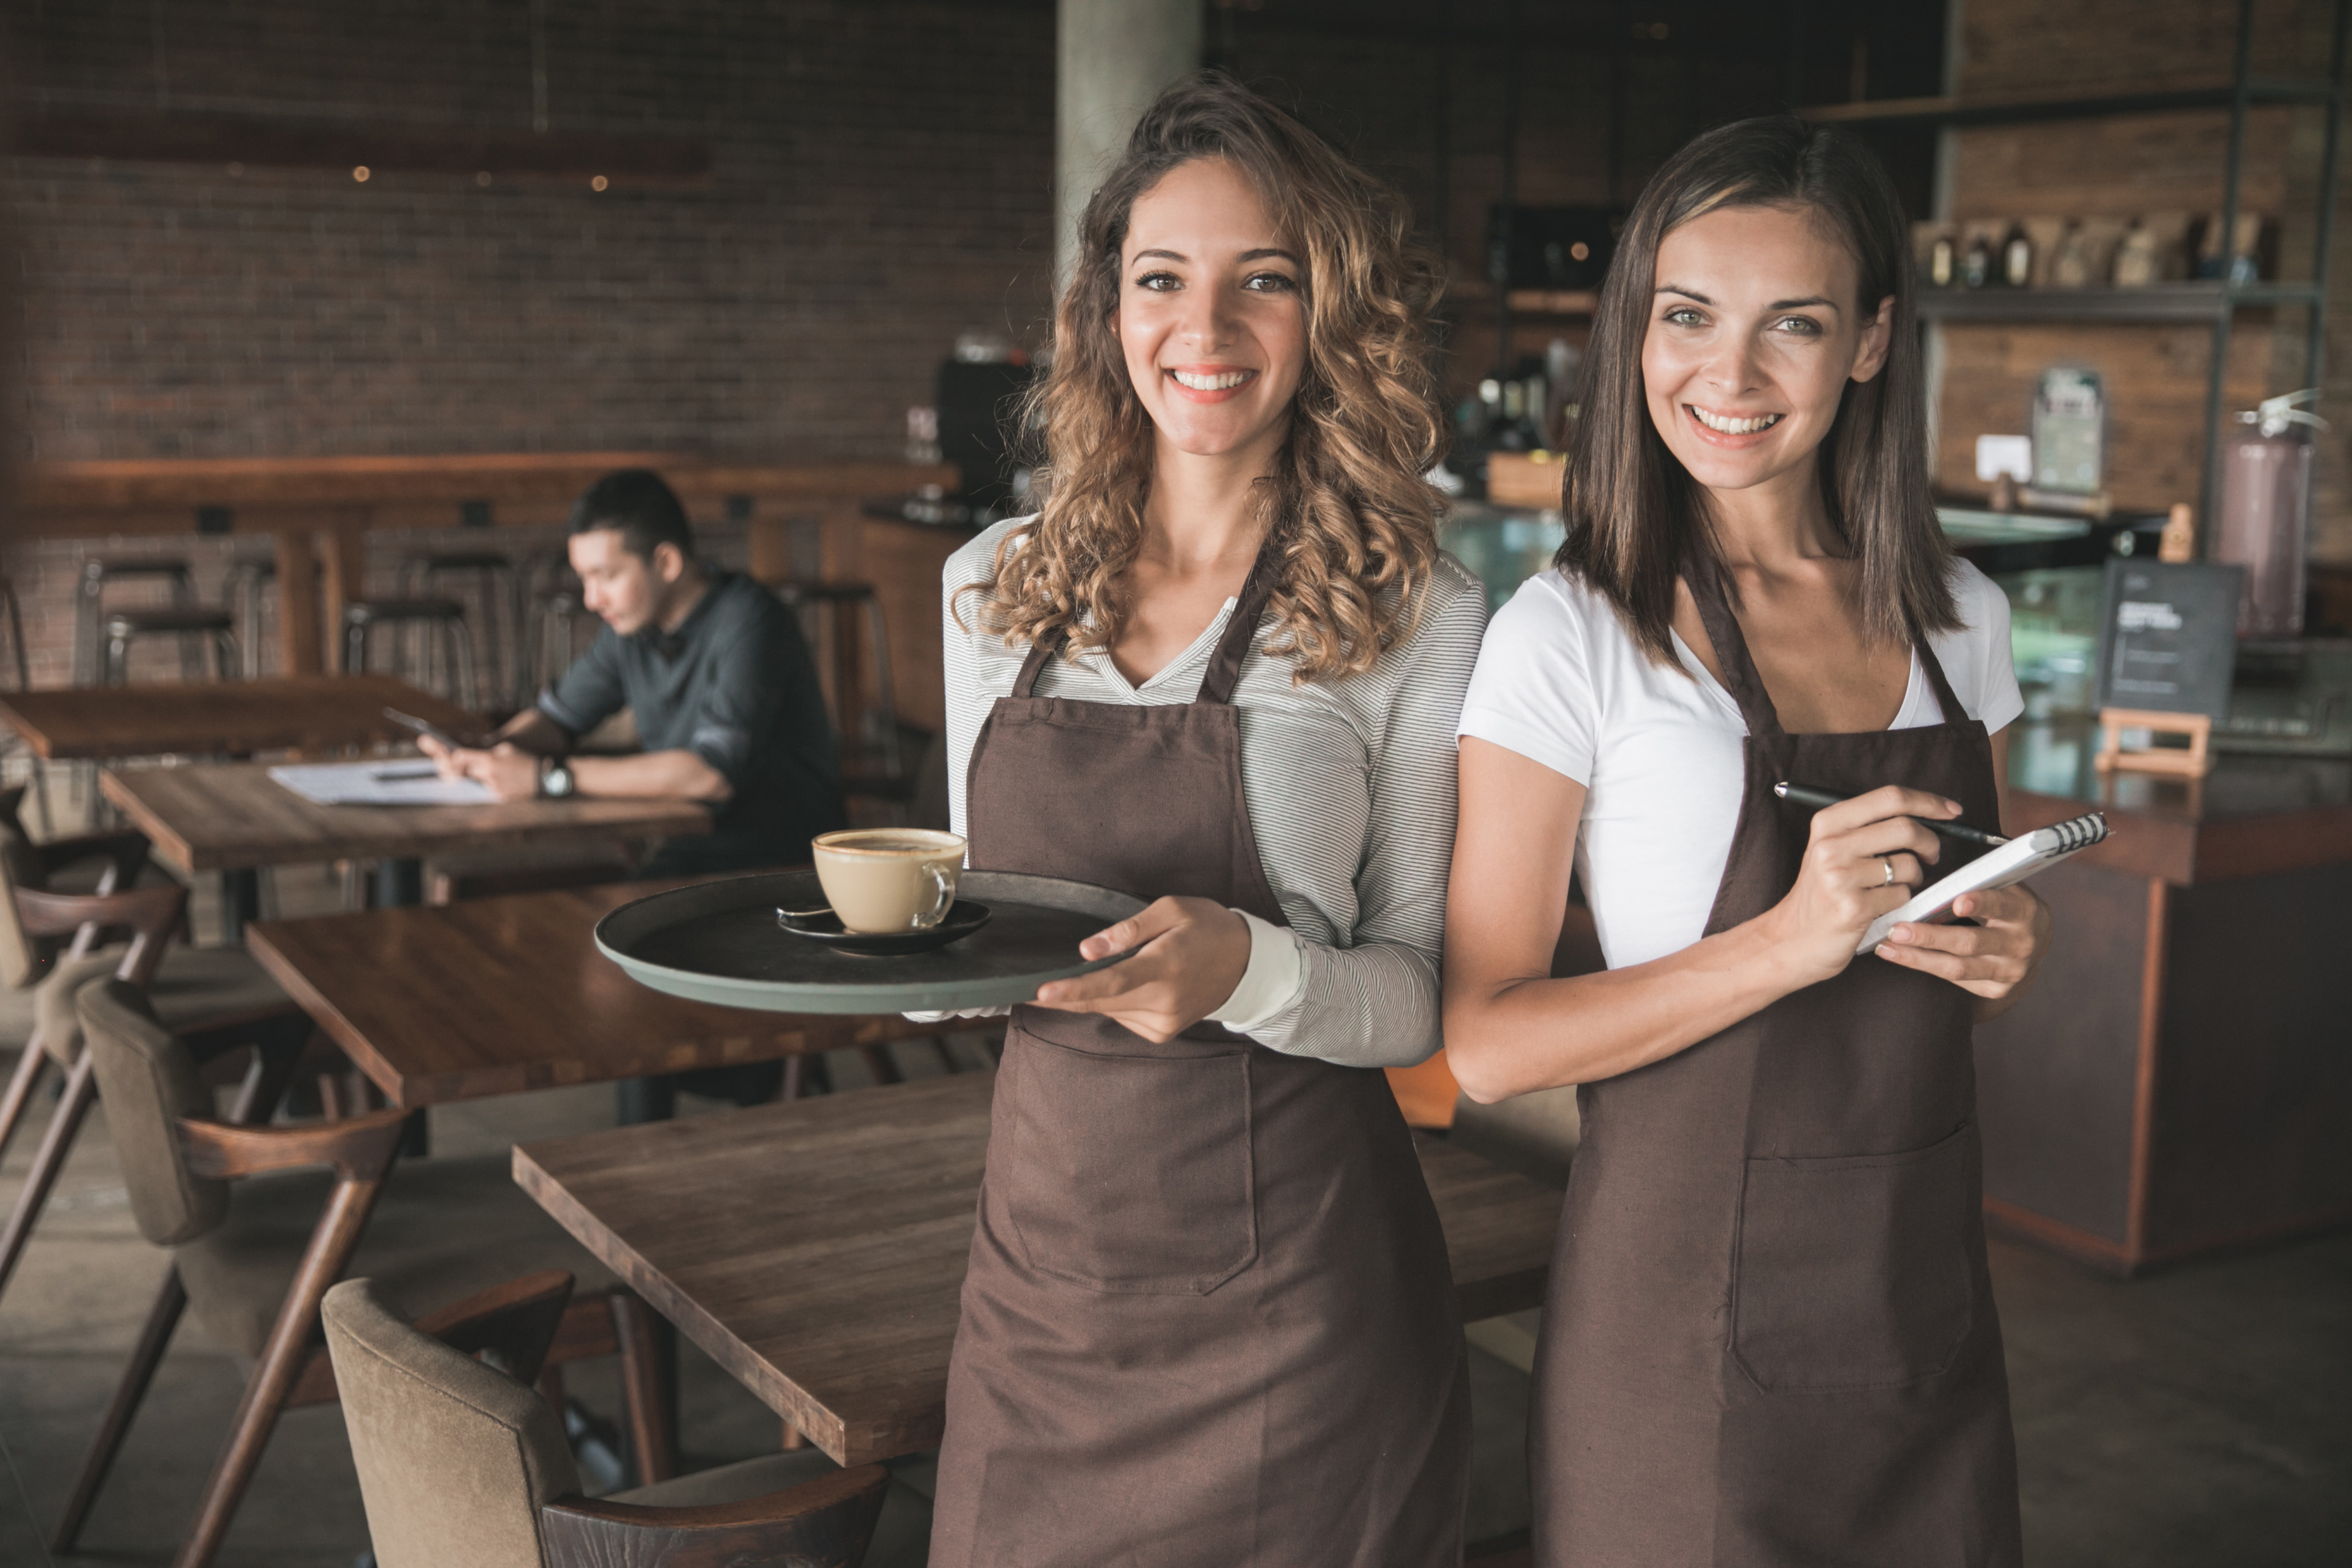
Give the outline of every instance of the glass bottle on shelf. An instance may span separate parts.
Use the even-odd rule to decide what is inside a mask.
[[[1984,288],[1992,280],[1993,273],[1992,247],[1986,231],[1980,228],[1971,237],[1962,262],[1961,279],[1964,287],[1972,289]]]
[[[2115,261],[2113,283],[2118,288],[2146,288],[2158,281],[2161,274],[2160,243],[2158,236],[2143,224],[2136,222],[2118,246]]]
[[[2095,239],[2085,226],[2078,221],[2067,230],[2052,258],[2048,272],[2050,286],[2069,289],[2090,288],[2094,282]]]
[[[2245,285],[2258,281],[2260,274],[2258,258],[2263,220],[2259,214],[2241,213],[2238,216],[2229,268],[2229,281],[2234,285]]]
[[[2002,247],[2001,255],[2000,280],[2005,286],[2014,289],[2027,288],[2032,281],[2033,257],[2032,243],[2021,221],[2011,225]]]

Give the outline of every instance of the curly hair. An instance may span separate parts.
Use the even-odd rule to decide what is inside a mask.
[[[1254,500],[1282,570],[1269,605],[1279,626],[1266,651],[1293,658],[1295,680],[1331,679],[1369,669],[1387,647],[1410,636],[1434,560],[1440,496],[1422,477],[1441,456],[1444,426],[1428,352],[1425,324],[1443,284],[1435,258],[1414,240],[1407,203],[1276,106],[1220,72],[1203,71],[1171,87],[1139,119],[1123,156],[1084,209],[1074,266],[1056,309],[1053,368],[1031,395],[1026,418],[1044,434],[1045,461],[1034,473],[1045,501],[1034,521],[1001,542],[989,578],[970,587],[985,600],[980,624],[1013,642],[1032,642],[1066,626],[1070,655],[1117,643],[1129,608],[1121,585],[1141,546],[1154,455],[1154,427],[1133,385],[1115,331],[1124,247],[1133,204],[1174,168],[1200,158],[1225,158],[1249,180],[1306,262],[1307,360],[1286,444]]]

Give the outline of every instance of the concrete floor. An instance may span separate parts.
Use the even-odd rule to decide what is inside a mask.
[[[2352,1237],[2338,1235],[2120,1283],[2021,1246],[1995,1242],[1991,1264],[2007,1339],[2018,1438],[2028,1560],[2033,1568],[2284,1568],[2352,1563]],[[77,1556],[53,1560],[44,1542],[163,1269],[163,1255],[137,1235],[111,1154],[101,1109],[92,1116],[0,1311],[0,1567],[166,1563],[187,1522],[241,1389],[244,1369],[186,1326],[163,1363]],[[367,1545],[363,1514],[338,1410],[292,1411],[280,1425],[220,1561],[232,1568],[348,1568]],[[1504,1358],[1473,1350],[1475,1436],[1473,1538],[1507,1538],[1527,1523],[1527,1377]],[[611,1089],[593,1085],[467,1104],[433,1112],[435,1150],[456,1155],[611,1124]],[[681,1346],[681,1447],[688,1469],[773,1450],[776,1419],[688,1343]],[[289,915],[331,907],[332,882],[314,868],[281,873],[274,901]],[[567,1368],[571,1392],[609,1418],[620,1406],[609,1363]],[[11,1205],[41,1128],[23,1130],[0,1167],[0,1205]],[[868,1081],[857,1058],[841,1053],[831,1065],[844,1092]],[[1479,1335],[1509,1354],[1525,1320]],[[902,1051],[909,1074],[940,1070],[928,1051]],[[200,889],[198,934],[209,937],[214,900]],[[686,1097],[686,1113],[725,1109]]]
[[[2352,1237],[2336,1236],[2121,1284],[2026,1248],[1996,1242],[1993,1258],[2015,1400],[2028,1552],[2033,1568],[2278,1567],[2352,1562]],[[100,1115],[93,1116],[0,1313],[0,1564],[164,1563],[185,1525],[242,1384],[239,1365],[185,1329],[165,1361],[78,1557],[51,1560],[42,1543],[162,1271],[162,1255],[136,1235]],[[292,1411],[278,1431],[221,1562],[260,1568],[347,1568],[367,1543],[363,1516],[337,1410]],[[1473,1505],[1480,1534],[1499,1536],[1526,1523],[1526,1477],[1518,1456],[1527,1407],[1527,1379],[1496,1357],[1474,1351],[1478,1468]],[[593,1087],[487,1101],[435,1113],[435,1148],[457,1154],[609,1123],[610,1089]],[[682,1352],[683,1449],[693,1468],[769,1451],[777,1440],[774,1418],[690,1345]],[[572,1391],[608,1416],[618,1409],[610,1369],[593,1363],[571,1369]],[[0,1171],[0,1204],[12,1203],[38,1128],[20,1137]],[[854,1058],[835,1063],[845,1089],[858,1076]],[[910,1072],[929,1065],[905,1052]]]

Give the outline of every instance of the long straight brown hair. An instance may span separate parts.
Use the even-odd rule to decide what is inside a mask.
[[[1885,364],[1871,381],[1846,384],[1839,411],[1814,458],[1829,518],[1858,564],[1857,596],[1866,635],[1900,642],[1960,626],[1950,582],[1951,554],[1932,504],[1922,364],[1906,226],[1899,199],[1878,160],[1853,136],[1783,115],[1742,120],[1700,135],[1675,153],[1647,183],[1631,214],[1601,293],[1586,357],[1580,418],[1570,442],[1562,503],[1569,531],[1555,561],[1611,599],[1646,654],[1677,668],[1670,637],[1676,579],[1686,556],[1702,555],[1721,565],[1702,489],[1665,446],[1648,410],[1641,356],[1652,313],[1658,247],[1666,234],[1702,215],[1726,207],[1768,205],[1810,210],[1842,238],[1857,260],[1859,312],[1867,320],[1892,296],[1892,337]]]

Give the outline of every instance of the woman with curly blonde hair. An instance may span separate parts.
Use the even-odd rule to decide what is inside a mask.
[[[947,566],[946,654],[952,811],[975,868],[1077,879],[1154,901],[1080,947],[1123,962],[1045,988],[1011,1017],[949,1392],[931,1561],[936,1564],[1436,1565],[1459,1562],[1467,1458],[1467,1378],[1442,1234],[1381,1067],[1421,1062],[1439,1046],[1437,979],[1454,805],[1453,724],[1484,626],[1482,592],[1434,543],[1438,497],[1422,479],[1441,442],[1423,330],[1437,283],[1401,200],[1273,105],[1218,75],[1175,86],[1150,110],[1086,213],[1040,403],[1046,445],[1044,510],[979,537]]]

